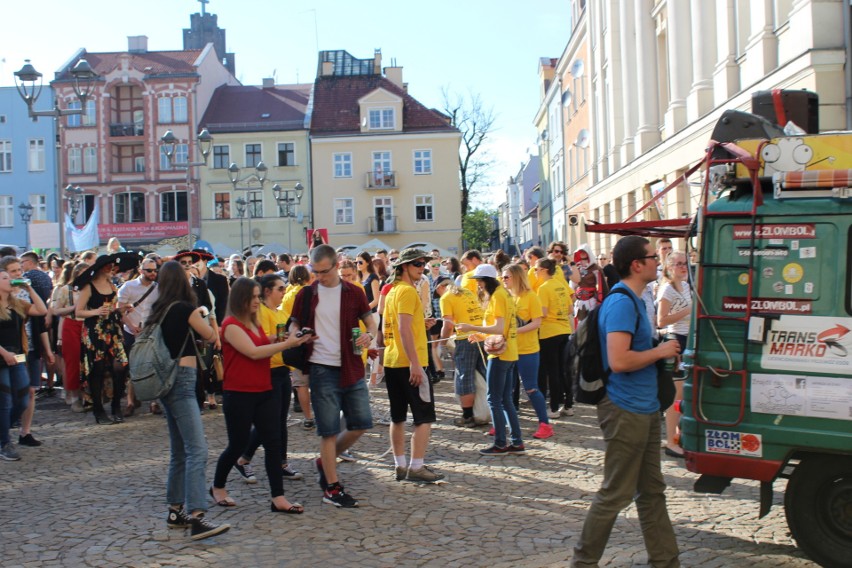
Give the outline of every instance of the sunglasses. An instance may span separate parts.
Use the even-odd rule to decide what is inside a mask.
[[[396,262],[398,259],[398,257],[393,257],[388,259],[390,260],[388,261],[392,262]]]
[[[440,264],[431,264],[430,267],[434,268],[438,268],[442,265]]]
[[[409,263],[410,265],[415,267],[420,268],[424,267],[426,264],[426,262],[420,261],[413,261]]]
[[[510,279],[510,276],[509,275],[505,275],[500,278],[505,281],[506,280]]]
[[[554,249],[554,250],[550,252],[560,254],[565,254],[565,251],[558,249]]]
[[[153,273],[157,273],[158,271],[158,269],[141,269],[145,272]]]
[[[362,265],[367,264],[363,261],[357,261],[356,265]]]

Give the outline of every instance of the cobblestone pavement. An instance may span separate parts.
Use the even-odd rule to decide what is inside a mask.
[[[168,439],[165,419],[149,414],[135,415],[122,425],[96,426],[91,415],[72,414],[59,397],[39,399],[33,432],[45,442],[41,448],[21,448],[22,462],[0,462],[0,537],[3,566],[248,566],[318,566],[527,567],[566,566],[602,472],[602,443],[592,407],[578,407],[576,416],[556,421],[556,436],[546,441],[533,440],[534,416],[529,406],[521,406],[528,455],[482,458],[476,451],[490,440],[481,429],[460,429],[450,423],[458,413],[449,380],[435,386],[440,418],[434,430],[427,461],[447,476],[448,484],[422,487],[393,481],[387,427],[377,424],[353,449],[360,461],[340,464],[341,481],[361,503],[360,509],[342,510],[323,504],[310,462],[319,445],[315,433],[303,431],[294,413],[290,429],[291,466],[306,474],[303,481],[285,482],[287,497],[306,506],[304,516],[270,514],[268,489],[260,455],[254,459],[259,484],[247,485],[232,471],[228,488],[239,507],[228,509],[211,506],[209,518],[233,526],[226,534],[198,542],[190,541],[186,532],[166,529],[165,478],[168,456]],[[677,534],[683,566],[720,567],[815,567],[795,546],[785,523],[780,491],[770,515],[758,521],[758,484],[737,481],[721,496],[696,495],[690,491],[695,478],[675,460],[664,458],[669,511]],[[602,566],[646,566],[647,560],[634,505],[618,517]],[[203,418],[209,442],[208,481],[226,438],[222,410],[206,411]],[[374,391],[376,418],[386,411],[384,390]]]

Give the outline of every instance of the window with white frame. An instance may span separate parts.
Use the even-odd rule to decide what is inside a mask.
[[[93,100],[87,100],[85,109],[85,113],[79,114],[67,115],[67,127],[94,126],[97,124],[96,113],[96,102]],[[82,108],[79,100],[69,101],[67,107],[68,109],[79,110]]]
[[[230,149],[229,145],[213,145],[213,169],[227,169],[230,165]]]
[[[174,154],[172,158],[172,163],[184,164],[188,163],[188,144],[175,144],[174,150]],[[160,169],[164,171],[173,170],[165,150],[165,147],[161,146],[160,161]]]
[[[14,223],[14,207],[13,196],[9,195],[0,195],[0,226],[5,227],[12,227]]]
[[[128,192],[114,194],[114,217],[115,223],[123,224],[126,223],[145,223],[145,194],[141,192]]]
[[[392,169],[391,152],[387,151],[372,152],[372,165],[373,163],[372,171],[377,174],[390,173]]]
[[[68,174],[77,174],[82,173],[82,148],[68,148]]]
[[[431,150],[427,149],[422,150],[414,150],[413,156],[414,164],[414,175],[424,175],[432,173],[432,159]]]
[[[429,222],[434,221],[434,199],[433,195],[415,195],[415,222]]]
[[[158,123],[163,124],[173,123],[172,112],[172,103],[171,98],[167,97],[162,97],[158,99]]]
[[[81,114],[71,114],[67,116],[67,121],[66,123],[68,127],[77,127],[81,126]],[[70,110],[79,110],[82,108],[79,100],[68,101],[67,108]]]
[[[231,205],[231,196],[229,192],[214,192],[214,218],[218,220],[223,219],[230,219],[231,217],[230,209]]]
[[[336,198],[334,201],[334,207],[335,215],[334,217],[336,225],[349,224],[354,224],[354,199],[350,198]]]
[[[245,144],[245,168],[253,168],[259,164],[262,160],[262,145],[259,143]]]
[[[173,192],[164,192],[160,194],[160,222],[171,222],[184,221],[188,220],[187,201],[187,191],[175,191]]]
[[[381,109],[370,109],[368,112],[369,127],[371,130],[382,129],[394,129],[394,109],[390,108],[383,108]]]
[[[83,172],[89,174],[97,172],[97,147],[92,146],[84,148],[83,153]]]
[[[44,139],[30,139],[28,142],[28,170],[32,172],[45,170],[45,143]]]
[[[333,153],[334,178],[347,178],[352,177],[352,153]]]
[[[263,218],[263,193],[260,191],[250,191],[248,194],[248,213],[253,218]]]
[[[187,102],[187,98],[184,96],[177,96],[173,98],[173,121],[176,123],[184,123],[188,121]]]
[[[32,220],[37,221],[47,221],[47,196],[43,194],[31,194],[29,197],[29,203],[32,207]]]
[[[12,142],[8,141],[0,140],[0,172],[12,172]]]
[[[295,158],[295,144],[290,142],[286,142],[282,143],[278,143],[278,166],[292,166],[296,165]]]

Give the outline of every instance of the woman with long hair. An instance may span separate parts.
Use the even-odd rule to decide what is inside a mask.
[[[84,262],[69,262],[65,264],[71,269],[70,276],[65,286],[55,288],[51,302],[51,311],[55,317],[61,318],[59,332],[57,353],[61,352],[64,367],[63,372],[63,384],[67,403],[71,405],[71,410],[75,412],[84,412],[85,408],[81,390],[81,353],[83,318],[75,317],[75,307],[80,292],[72,283],[91,266]]]
[[[377,274],[370,255],[367,251],[361,251],[356,258],[356,263],[358,271],[359,280],[364,288],[367,296],[369,305],[373,312],[376,312],[379,299],[379,295],[381,282]]]
[[[566,375],[563,353],[572,332],[571,318],[572,314],[572,292],[565,279],[553,277],[559,268],[553,259],[541,258],[536,261],[535,272],[539,286],[537,292],[542,308],[542,323],[539,330],[540,348],[539,390],[546,395],[550,390],[550,411],[549,418],[554,419],[563,416],[573,416],[573,392]]]
[[[58,312],[54,309],[60,305],[66,308],[62,311],[67,313],[68,307],[67,302],[63,302],[63,295],[67,301],[66,287],[72,279],[72,275],[75,264],[74,262],[68,262],[61,267],[59,275],[54,282],[54,286],[48,305],[48,314],[46,320],[46,324],[50,331],[50,337],[51,345],[55,358],[54,371],[58,380],[63,381],[66,404],[70,405],[74,402],[73,394],[69,392],[64,383],[64,362],[62,354],[61,330],[60,326],[63,314]],[[73,301],[69,310],[73,311]]]
[[[518,358],[517,329],[515,306],[507,291],[498,283],[496,267],[489,264],[479,264],[471,277],[477,281],[480,291],[487,300],[482,326],[460,323],[456,324],[456,329],[463,333],[471,331],[490,336],[501,336],[505,346],[502,352],[489,354],[486,369],[487,397],[495,432],[493,446],[479,450],[481,455],[492,456],[526,453],[517,412],[512,400],[513,382],[512,370]],[[507,443],[506,432],[507,421],[510,428],[511,443]]]
[[[680,345],[680,352],[683,353],[686,347],[686,341],[689,330],[692,307],[692,296],[689,280],[689,272],[686,254],[682,251],[671,251],[666,258],[663,274],[663,283],[658,292],[657,325],[665,335],[674,335]],[[671,457],[684,458],[684,453],[679,444],[679,422],[681,415],[676,409],[674,405],[665,410],[666,434],[665,454]],[[674,383],[676,391],[675,400],[681,400],[683,396],[683,382],[686,378],[680,373],[674,373]]]
[[[451,256],[444,259],[441,263],[450,277],[455,282],[458,277],[462,272],[462,267],[458,259],[453,256]]]
[[[265,450],[265,467],[271,490],[271,512],[301,514],[305,509],[299,504],[290,502],[284,497],[280,429],[280,402],[276,401],[272,385],[269,359],[285,350],[303,344],[312,338],[309,334],[297,338],[295,334],[285,340],[272,343],[263,330],[258,317],[262,297],[260,285],[252,279],[238,278],[231,288],[228,304],[228,315],[222,323],[224,366],[223,407],[229,444],[219,457],[210,493],[218,505],[226,507],[236,506],[225,490],[228,474],[248,445],[252,423],[257,430]]]
[[[170,260],[161,267],[158,277],[158,296],[144,325],[150,326],[160,322],[164,342],[171,356],[178,361],[178,371],[173,388],[159,400],[165,411],[170,439],[170,458],[166,492],[168,507],[167,525],[171,528],[191,527],[192,540],[202,539],[227,531],[230,525],[215,525],[204,518],[207,507],[205,492],[205,476],[208,448],[195,392],[197,367],[195,340],[210,342],[216,340],[216,331],[208,324],[206,308],[197,306],[197,300],[180,264]]]
[[[75,317],[83,318],[81,360],[81,382],[88,386],[92,400],[94,416],[97,424],[124,423],[120,405],[124,394],[124,372],[114,371],[114,366],[127,367],[128,361],[124,348],[121,321],[122,314],[131,307],[117,308],[117,290],[112,281],[113,272],[115,265],[113,257],[109,255],[101,255],[94,264],[75,281],[80,290],[75,306]],[[109,373],[112,383],[111,419],[107,417],[103,405],[104,378]]]
[[[21,459],[16,447],[9,435],[11,425],[20,418],[29,405],[30,383],[26,365],[26,352],[24,324],[27,317],[47,315],[47,309],[40,297],[28,283],[24,286],[33,302],[29,304],[17,297],[17,289],[13,286],[10,274],[3,269],[0,273],[0,460],[15,461]]]
[[[543,314],[540,300],[530,287],[525,270],[518,264],[511,264],[502,269],[502,282],[513,298],[515,303],[517,322],[518,359],[514,373],[520,380],[535,411],[539,424],[537,431],[533,434],[533,438],[544,439],[553,436],[553,427],[549,421],[545,399],[538,387],[538,378],[540,362],[540,346],[538,336]]]
[[[229,284],[232,285],[236,280],[238,278],[246,276],[245,269],[244,261],[240,259],[233,259],[230,264],[230,269]]]
[[[303,479],[303,475],[290,467],[287,454],[288,446],[287,417],[289,413],[292,394],[292,385],[288,367],[284,365],[283,358],[276,355],[270,358],[271,378],[274,398],[278,401],[280,409],[280,422],[281,458],[283,478],[289,480]],[[276,336],[279,325],[285,326],[289,318],[281,308],[286,286],[281,276],[273,273],[259,278],[263,299],[259,309],[258,318],[266,336]],[[258,427],[252,428],[248,445],[234,466],[246,482],[252,484],[257,482],[250,462],[261,442]]]
[[[373,267],[374,271],[378,278],[380,282],[380,287],[385,284],[389,277],[389,274],[387,270],[387,265],[384,260],[377,257],[373,258],[371,263]],[[378,311],[378,304],[377,306],[377,313]]]
[[[313,277],[305,265],[294,265],[289,274],[289,285],[281,304],[282,317],[287,321],[292,314],[295,298],[301,289],[310,284]],[[302,426],[304,430],[312,430],[315,426],[310,398],[309,379],[297,368],[290,369],[291,383],[296,392],[297,399],[304,416]]]

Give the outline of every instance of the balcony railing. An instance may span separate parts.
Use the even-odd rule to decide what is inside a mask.
[[[399,233],[398,225],[396,216],[387,216],[383,217],[368,217],[368,232],[371,234],[380,234]]]
[[[144,136],[144,127],[142,124],[128,123],[110,123],[110,136],[115,137]]]
[[[398,188],[395,171],[373,171],[371,172],[367,172],[365,178],[366,179],[365,186],[368,189],[394,189]]]

